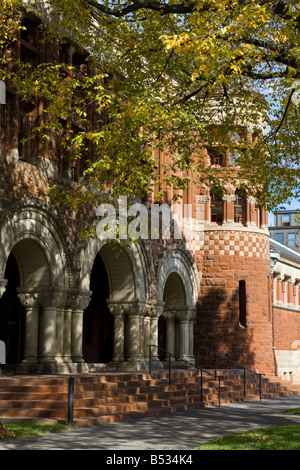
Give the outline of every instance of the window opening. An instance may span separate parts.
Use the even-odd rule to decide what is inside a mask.
[[[246,281],[242,280],[240,281],[239,282],[239,322],[241,326],[246,327]]]
[[[214,194],[211,197],[211,222],[213,223],[222,224],[223,220],[223,202],[221,196]]]

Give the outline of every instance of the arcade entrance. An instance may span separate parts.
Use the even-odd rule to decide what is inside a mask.
[[[11,253],[7,261],[5,273],[5,278],[7,281],[6,289],[0,300],[0,340],[5,343],[6,357],[6,367],[16,365],[22,361],[24,353],[25,327],[25,309],[21,304],[17,296],[17,288],[20,287],[20,279],[19,272],[16,260],[13,254]]]
[[[109,284],[106,269],[103,260],[99,253],[95,260],[91,274],[90,285],[90,290],[93,292],[89,306],[85,309],[83,317],[83,358],[86,363],[106,363],[110,362],[113,356],[113,336],[114,332],[113,325],[113,317],[109,311],[106,300],[109,298]]]

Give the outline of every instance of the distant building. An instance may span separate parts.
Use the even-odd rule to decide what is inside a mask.
[[[300,214],[300,209],[296,210],[286,210],[278,211],[274,216],[274,227],[269,227],[270,237],[274,240],[281,244],[290,248],[295,251],[300,252],[300,242],[299,219],[298,214]]]

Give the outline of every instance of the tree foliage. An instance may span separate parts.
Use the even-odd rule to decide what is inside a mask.
[[[114,0],[40,0],[24,2],[3,0],[1,5],[0,42],[1,79],[11,79],[23,100],[34,97],[47,103],[41,124],[35,129],[47,146],[51,135],[62,136],[62,145],[72,149],[74,158],[86,159],[86,150],[92,147],[96,159],[87,162],[85,187],[77,186],[72,194],[66,194],[70,204],[76,205],[98,197],[107,179],[114,179],[114,193],[147,196],[154,188],[158,188],[158,199],[162,194],[161,181],[178,189],[195,180],[220,181],[220,170],[214,166],[206,167],[202,157],[203,147],[219,146],[220,152],[234,154],[234,165],[222,167],[221,184],[232,178],[232,168],[237,168],[248,192],[255,195],[264,206],[274,208],[292,197],[299,198],[299,105],[296,98],[300,76],[300,6],[297,0],[194,0]],[[83,74],[80,80],[71,70],[65,76],[61,66],[41,63],[36,69],[24,64],[14,67],[13,47],[13,28],[22,27],[18,15],[24,4],[42,19],[42,37],[60,45],[69,40],[79,49],[88,53],[89,66],[94,68],[94,75]],[[167,151],[173,158],[158,174],[155,152]],[[96,104],[100,116],[96,126],[89,126],[88,111],[90,103]],[[246,127],[254,133],[255,139],[240,139],[240,130]],[[75,134],[73,130],[74,118],[80,123],[80,131]]]

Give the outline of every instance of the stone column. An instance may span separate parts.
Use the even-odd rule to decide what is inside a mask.
[[[63,355],[64,357],[64,322],[65,308],[67,304],[67,296],[62,294],[60,296],[60,300],[58,300],[56,316],[56,358],[57,362],[63,362],[64,360]]]
[[[276,294],[277,296],[276,288],[276,284],[277,282],[275,277],[273,277],[272,282],[272,302],[274,306],[276,303]]]
[[[226,194],[222,196],[223,206],[223,223],[233,224],[234,220],[234,202],[236,198],[235,195],[232,195]]]
[[[189,356],[189,326],[190,316],[189,316],[187,311],[176,312],[176,317],[179,321],[180,325],[179,324],[180,329],[179,352],[179,360],[182,359],[188,361],[189,361],[190,357]]]
[[[287,306],[291,308],[295,308],[294,293],[295,278],[290,277],[290,278],[287,279],[286,289],[287,287]]]
[[[268,213],[265,209],[261,209],[261,228],[267,230],[268,228]]]
[[[278,274],[277,276],[276,274],[276,305],[279,306],[283,306],[283,297],[282,288],[282,284],[284,277],[282,274]]]
[[[18,297],[20,301],[26,310],[25,337],[25,349],[24,354],[23,363],[37,363],[38,347],[39,316],[39,298],[38,294],[30,293],[19,293]]]
[[[196,310],[192,310],[188,312],[189,318],[189,353],[190,361],[195,362],[194,351],[194,325],[196,321]]]
[[[85,293],[78,292],[80,293],[73,295],[72,315],[71,324],[71,349],[72,361],[76,363],[80,363],[84,362],[82,354],[82,348],[83,320],[83,312],[85,308],[89,305],[91,292]]]
[[[284,275],[282,282],[282,295],[283,305],[286,306],[287,306],[287,279]]]
[[[158,305],[156,304],[152,304],[149,309],[150,319],[150,344],[153,345],[151,349],[151,362],[160,362],[158,355],[158,348],[154,346],[157,346],[158,346],[158,318],[162,315],[163,311],[163,306]]]
[[[149,357],[149,345],[151,344],[150,335],[150,326],[151,320],[149,314],[149,312],[146,317],[145,315],[144,322],[144,356],[146,361],[148,361]]]
[[[122,304],[115,303],[111,303],[110,304],[108,300],[108,305],[110,312],[114,318],[114,344],[113,357],[112,362],[120,363],[124,361],[124,349],[125,327],[124,329],[125,322],[124,315],[125,317],[125,312],[123,308],[122,309]]]
[[[72,309],[68,306],[64,311],[63,335],[63,361],[66,362],[71,362],[72,360],[71,356],[72,338]]]
[[[299,293],[298,295],[299,287],[299,283],[300,281],[297,279],[296,278],[295,285],[293,286],[294,290],[293,294],[294,296],[294,305],[297,310],[299,306]]]
[[[256,218],[255,207],[256,201],[254,197],[247,197],[246,202],[246,225],[247,227],[252,226],[256,226]]]
[[[175,355],[175,326],[176,312],[172,311],[164,311],[163,314],[163,318],[165,319],[166,325],[166,348],[167,352],[172,354]],[[175,361],[175,357],[171,355],[171,361]],[[168,354],[166,354],[165,360],[169,359],[168,358]]]
[[[51,292],[51,293],[41,295],[41,304],[43,309],[42,314],[42,323],[41,346],[41,356],[40,358],[41,362],[50,364],[51,363],[56,363],[56,312],[58,301],[55,294]]]
[[[209,223],[210,221],[210,196],[208,195],[199,195],[196,197],[196,201],[197,205],[201,205],[202,207],[200,208],[199,206],[198,210],[198,214],[201,214],[202,216],[201,221],[204,222]]]
[[[145,316],[146,306],[145,304],[137,303],[136,302],[125,305],[123,303],[123,307],[127,315],[128,327],[128,333],[129,337],[127,339],[126,337],[127,362],[137,362],[141,360],[140,353],[140,342],[141,338],[140,331],[140,318]]]

